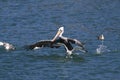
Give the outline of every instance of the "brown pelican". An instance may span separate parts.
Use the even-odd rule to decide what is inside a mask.
[[[80,48],[82,50],[85,52],[87,51],[84,49],[84,45],[79,41],[76,39],[72,39],[65,37],[62,36],[62,35],[64,32],[64,27],[60,27],[58,30],[57,34],[55,36],[52,40],[48,40],[44,41],[45,40],[36,43],[28,46],[29,49],[36,49],[44,47],[57,48],[58,48],[62,45],[64,45],[65,48],[67,53],[69,54],[67,55],[71,55],[72,53],[75,49],[76,48],[73,48],[72,44],[77,44]]]
[[[0,42],[0,46],[2,46],[7,50],[14,50],[15,48],[13,45],[6,42]]]
[[[64,32],[64,27],[60,27],[58,30],[58,31],[56,35],[53,39],[52,41],[57,44],[61,44],[64,45],[65,48],[67,53],[69,54],[67,55],[71,55],[73,51],[77,48],[79,47],[73,48],[72,44],[76,44],[80,47],[78,48],[85,52],[87,52],[87,50],[85,50],[83,43],[82,43],[76,39],[73,39],[62,36],[62,35]],[[58,40],[57,38],[58,36]]]

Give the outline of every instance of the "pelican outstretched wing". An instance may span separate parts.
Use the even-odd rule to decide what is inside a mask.
[[[84,44],[76,39],[72,39],[68,38],[68,41],[71,43],[76,44],[82,48],[82,51],[83,49],[86,53],[87,51],[86,49],[85,51]]]
[[[72,39],[68,38],[68,41],[71,43],[76,44],[81,47],[84,47],[84,44],[76,39]]]
[[[38,42],[31,45],[27,45],[29,46],[27,48],[32,50],[33,49],[37,48],[35,47],[40,48],[46,47],[55,48],[59,48],[61,46],[59,45],[58,45],[50,40],[45,40]]]

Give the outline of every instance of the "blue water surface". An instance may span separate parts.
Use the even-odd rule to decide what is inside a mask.
[[[17,49],[13,51],[6,51],[4,48],[0,47],[0,80],[119,80],[120,78],[120,58],[119,60],[120,52],[120,0],[0,0],[0,41],[4,41],[13,44]],[[57,49],[44,48],[39,50],[28,51],[24,49],[24,46],[30,44],[34,43],[40,40],[47,40],[51,39],[56,35],[57,29],[62,26],[66,27],[63,35],[71,38],[75,38],[85,43],[85,46],[88,51],[89,52],[85,54],[79,51],[74,54],[72,59],[68,59],[65,57],[66,51],[65,53],[64,47]],[[103,33],[105,37],[104,44],[110,50],[109,52],[105,52],[101,54],[96,54],[96,50],[101,43],[101,41],[97,40],[97,36],[101,35]]]

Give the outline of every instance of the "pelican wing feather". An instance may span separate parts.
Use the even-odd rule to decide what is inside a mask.
[[[28,46],[29,49],[34,49],[36,47],[41,47],[39,48],[46,47],[55,48],[59,48],[61,46],[56,44],[50,40],[43,40],[45,41],[41,41]]]

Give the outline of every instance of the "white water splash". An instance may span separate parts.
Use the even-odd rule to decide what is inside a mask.
[[[107,49],[107,46],[103,45],[103,40],[101,45],[98,45],[98,48],[96,50],[97,54],[100,54],[105,52],[109,52],[111,50]]]

